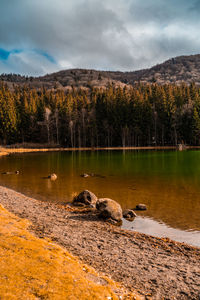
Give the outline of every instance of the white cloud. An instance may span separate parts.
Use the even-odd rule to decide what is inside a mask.
[[[55,64],[51,62],[46,58],[44,56],[34,52],[35,51],[23,51],[19,53],[11,53],[6,61],[0,62],[0,73],[16,73],[29,75],[33,75],[38,76],[36,75],[44,74],[49,72],[53,72],[55,69]]]
[[[2,62],[0,66],[2,73],[9,69],[12,72],[31,74],[42,74],[64,68],[78,67],[117,70],[132,70],[151,66],[171,57],[186,54],[193,54],[199,52],[200,42],[198,30],[200,23],[198,1],[194,0],[189,1],[183,0],[142,0],[66,0],[20,0],[1,0],[0,7],[0,47],[7,50],[16,49],[38,49],[38,53],[31,51],[26,51],[20,54],[12,54],[6,64]],[[56,60],[56,64],[51,63],[44,55],[39,54],[39,51],[48,53]]]

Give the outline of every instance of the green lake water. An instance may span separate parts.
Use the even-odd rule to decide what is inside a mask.
[[[0,184],[11,188],[30,196],[44,201],[63,202],[72,200],[74,195],[85,189],[89,189],[99,197],[106,197],[111,198],[119,202],[123,208],[133,208],[139,203],[145,203],[149,209],[145,212],[138,212],[138,217],[132,222],[124,221],[122,226],[127,229],[134,230],[157,236],[167,236],[173,239],[189,243],[193,245],[200,246],[200,150],[179,152],[175,151],[93,151],[40,153],[18,154],[0,158],[0,173],[8,171],[20,170],[20,175],[6,175],[0,174]],[[58,179],[54,182],[44,178],[51,173],[57,173]],[[84,178],[79,175],[84,173],[93,173],[99,176]]]

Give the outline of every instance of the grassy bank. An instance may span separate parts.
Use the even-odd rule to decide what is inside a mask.
[[[60,247],[54,244],[49,240],[36,238],[26,229],[31,225],[27,220],[21,219],[8,212],[0,204],[0,230],[1,234],[0,245],[0,255],[1,259],[0,272],[0,299],[88,299],[137,299],[131,294],[128,295],[124,289],[116,283],[105,277],[100,276],[92,268],[80,263],[77,258],[74,257]]]

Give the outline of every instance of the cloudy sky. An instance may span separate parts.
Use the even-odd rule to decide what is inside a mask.
[[[16,73],[32,75],[39,75],[69,68],[89,68],[105,70],[135,70],[152,66],[174,56],[195,54],[200,53],[200,0],[80,0],[0,0],[0,73]]]

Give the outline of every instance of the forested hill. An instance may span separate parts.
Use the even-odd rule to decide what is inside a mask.
[[[167,61],[148,70],[133,72],[110,72],[90,70],[66,70],[36,78],[17,75],[1,75],[0,80],[0,116],[0,144],[9,144],[26,142],[30,143],[55,144],[69,147],[142,146],[176,145],[181,142],[190,145],[200,145],[200,55],[175,58]]]
[[[170,59],[163,63],[155,66],[149,69],[137,71],[132,73],[133,77],[131,83],[135,82],[133,80],[140,81],[145,83],[155,82],[158,84],[165,84],[174,83],[179,85],[182,83],[190,84],[194,82],[196,85],[200,85],[200,54],[195,55],[187,56],[181,56]]]
[[[45,89],[40,90],[32,89],[26,86],[22,87],[16,86],[14,90],[9,89],[7,84],[0,83],[0,145],[26,142],[31,143],[54,144],[70,147],[80,147],[143,146],[176,145],[179,143],[185,143],[189,145],[200,145],[200,88],[194,84],[189,85],[166,85],[162,86],[157,84],[147,85],[140,84],[136,86],[127,88],[115,87],[111,86],[106,89],[74,89],[66,91],[60,90],[53,91]]]
[[[105,88],[111,85],[117,87],[121,87],[133,85],[139,82],[144,83],[156,83],[160,85],[174,83],[179,85],[183,83],[188,84],[195,83],[196,85],[200,85],[200,55],[182,56],[170,59],[163,63],[148,69],[130,72],[122,72],[102,71],[81,69],[65,70],[39,77],[28,77],[12,74],[4,74],[0,75],[0,81],[6,81],[11,89],[14,84],[12,83],[22,85],[27,84],[32,88],[38,89],[43,87],[50,89],[68,90],[74,87],[86,89],[90,89],[95,87],[100,88]]]

